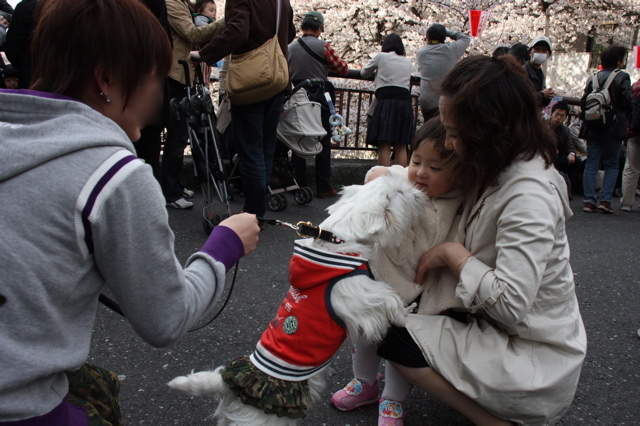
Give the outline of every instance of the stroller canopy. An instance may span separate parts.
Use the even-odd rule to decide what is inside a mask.
[[[305,90],[301,89],[293,94],[289,100],[285,103],[283,113],[280,118],[277,130],[278,139],[295,153],[300,156],[307,157],[314,157],[322,151],[322,145],[320,141],[327,133],[322,125],[321,116],[321,107],[319,103],[310,101]]]

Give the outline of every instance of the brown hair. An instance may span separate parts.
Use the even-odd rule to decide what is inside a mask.
[[[125,96],[125,107],[130,96],[146,75],[153,72],[157,75],[166,76],[171,66],[171,46],[166,33],[159,22],[141,1],[135,0],[48,0],[40,2],[36,12],[37,22],[32,42],[32,89],[65,95],[77,98],[87,89],[97,67],[103,67],[104,71],[117,84],[121,85]]]
[[[433,142],[435,150],[443,161],[443,167],[452,167],[452,179],[457,183],[462,183],[459,157],[455,153],[453,150],[449,150],[445,147],[446,135],[438,114],[430,119],[419,128],[413,138],[411,145],[412,152],[425,142]]]
[[[217,10],[217,7],[215,3],[215,0],[195,0],[193,7],[196,13],[202,13],[204,6],[208,3],[213,3]]]
[[[534,94],[533,85],[524,73],[522,66],[510,54],[495,58],[477,55],[468,57],[459,62],[444,79],[441,86],[442,94],[447,100],[447,110],[455,124],[459,139],[464,148],[460,154],[461,167],[465,184],[478,180],[485,184],[495,184],[499,174],[515,160],[530,160],[539,155],[543,158],[547,167],[553,164],[557,152],[553,136],[543,122]]]

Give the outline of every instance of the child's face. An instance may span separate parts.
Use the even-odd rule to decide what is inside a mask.
[[[206,16],[213,20],[217,19],[216,18],[216,7],[215,3],[211,2],[207,3],[206,2],[201,13]]]
[[[4,80],[6,88],[11,89],[17,89],[18,87],[18,81],[19,81],[18,77],[8,77],[4,79]]]
[[[454,183],[452,179],[451,166],[445,165],[435,148],[435,141],[431,140],[423,140],[412,154],[408,170],[408,178],[417,188],[430,197],[437,197],[443,195],[449,191],[454,187]]]

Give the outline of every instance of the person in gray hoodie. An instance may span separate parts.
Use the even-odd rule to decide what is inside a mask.
[[[446,29],[442,24],[432,24],[427,31],[427,45],[417,51],[416,58],[421,78],[419,100],[423,116],[425,122],[438,113],[439,89],[440,84],[447,74],[464,54],[471,41],[470,37],[462,33]],[[452,38],[454,42],[444,43],[447,37]]]
[[[225,273],[239,258],[255,249],[260,231],[255,216],[247,214],[232,216],[216,227],[202,248],[190,257],[184,270],[174,255],[174,236],[169,226],[163,194],[149,167],[134,156],[133,142],[162,99],[162,82],[170,67],[171,49],[163,28],[143,4],[134,0],[51,0],[41,3],[40,19],[34,34],[33,90],[0,90],[0,196],[4,204],[0,218],[0,262],[2,266],[0,290],[0,423],[22,420],[26,424],[86,424],[86,412],[68,401],[69,386],[65,371],[79,370],[88,356],[99,294],[105,287],[110,290],[137,334],[153,346],[167,346],[186,333],[216,302],[223,292]]]

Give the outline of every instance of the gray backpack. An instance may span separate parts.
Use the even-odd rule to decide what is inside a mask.
[[[620,71],[619,68],[611,72],[602,87],[599,86],[598,73],[594,73],[592,77],[592,92],[588,94],[585,100],[584,119],[588,127],[596,129],[604,129],[610,127],[616,120],[611,103],[611,96],[609,90],[610,85]]]

